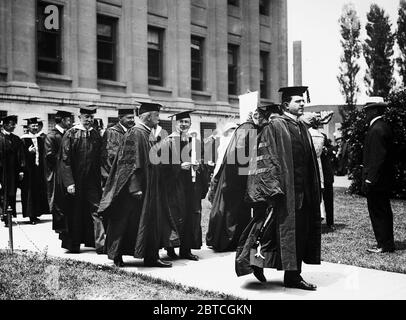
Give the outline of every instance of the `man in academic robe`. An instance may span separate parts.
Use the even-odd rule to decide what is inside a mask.
[[[101,164],[102,182],[102,186],[104,187],[106,183],[114,160],[117,154],[119,148],[124,138],[124,134],[131,128],[134,126],[135,122],[134,120],[135,112],[134,108],[119,108],[118,111],[119,122],[113,126],[109,128],[107,128],[103,135],[102,154]]]
[[[163,166],[163,181],[171,217],[174,219],[180,239],[179,258],[197,261],[199,259],[197,255],[192,254],[191,249],[200,249],[202,244],[201,213],[202,208],[201,204],[201,200],[205,198],[208,190],[208,174],[206,166],[201,162],[201,144],[195,133],[189,132],[192,124],[190,115],[193,111],[186,111],[170,116],[176,120],[176,131],[171,134],[162,142],[161,147],[162,152],[167,152],[169,163]],[[173,259],[178,259],[173,247],[167,247],[168,256]]]
[[[123,255],[130,255],[144,260],[144,265],[152,267],[172,267],[171,263],[160,260],[159,249],[170,245],[171,235],[172,230],[166,208],[162,203],[164,196],[161,192],[160,165],[151,163],[151,149],[155,142],[150,131],[158,125],[161,105],[153,103],[142,103],[138,111],[140,121],[126,133],[110,171],[99,208],[99,213],[107,223],[106,249],[109,259],[113,260],[115,265],[120,267],[124,265]],[[178,240],[175,236],[172,241]]]
[[[97,253],[103,253],[105,235],[103,225],[101,220],[97,214],[97,210],[101,195],[101,176],[100,169],[101,147],[101,138],[98,132],[92,128],[95,113],[98,109],[95,105],[80,107],[80,122],[67,131],[62,138],[60,156],[57,169],[58,177],[58,182],[56,189],[55,200],[60,207],[63,215],[53,226],[55,231],[60,234],[60,238],[62,241],[62,248],[67,249],[69,253],[80,253],[80,244],[85,244],[86,247],[95,247]]]
[[[248,224],[251,218],[251,208],[244,200],[246,191],[248,172],[242,172],[247,171],[250,159],[251,152],[256,144],[256,138],[268,121],[273,105],[265,105],[258,107],[254,114],[253,120],[245,122],[239,126],[234,132],[223,158],[217,160],[221,165],[216,164],[214,175],[212,179],[209,194],[209,199],[212,203],[208,227],[208,231],[206,235],[206,245],[217,251],[232,251],[236,250],[240,236]]]
[[[55,127],[46,135],[45,144],[46,170],[47,185],[48,197],[48,201],[51,213],[53,214],[56,212],[55,195],[55,190],[57,171],[57,166],[59,159],[60,149],[62,141],[62,138],[66,131],[71,128],[72,120],[72,113],[66,111],[58,110],[55,116]]]
[[[369,126],[364,144],[363,157],[363,188],[367,198],[368,209],[377,245],[367,249],[368,252],[375,253],[394,252],[395,250],[393,227],[393,214],[390,201],[391,191],[391,187],[394,176],[394,155],[393,134],[391,129],[385,121],[383,117],[385,111],[388,105],[384,103],[382,98],[371,98],[372,102],[365,105],[366,120]]]
[[[23,145],[21,139],[13,133],[17,123],[18,117],[13,115],[2,118],[2,127],[0,131],[0,211],[3,213],[1,217],[7,227],[8,221],[6,215],[6,211],[8,207],[11,207],[13,216],[16,217],[16,196],[17,188],[24,176],[25,162]]]
[[[289,87],[279,89],[282,93],[282,103],[283,115],[272,115],[268,124],[258,137],[257,148],[257,154],[250,165],[250,172],[247,184],[247,200],[254,209],[254,216],[241,237],[236,256],[236,271],[238,276],[253,273],[262,282],[266,281],[263,272],[263,268],[274,268],[285,271],[284,278],[285,287],[307,290],[316,290],[316,286],[305,281],[301,276],[302,261],[309,264],[320,264],[321,234],[320,198],[321,194],[318,164],[311,138],[306,126],[299,118],[303,114],[305,102],[302,94],[307,91],[307,87]]]
[[[49,214],[49,209],[47,191],[44,140],[39,134],[38,129],[38,117],[26,119],[27,123],[28,133],[22,136],[22,140],[24,149],[26,166],[25,167],[25,172],[21,190],[22,210],[23,216],[29,218],[31,224],[35,224],[40,220],[37,218],[43,214]]]

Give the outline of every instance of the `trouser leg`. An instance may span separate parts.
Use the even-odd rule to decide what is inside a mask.
[[[324,191],[323,192],[323,196],[326,214],[326,223],[329,227],[334,225],[334,194],[333,185],[325,185]]]
[[[372,226],[377,243],[378,247],[386,249],[390,249],[394,248],[393,223],[393,214],[390,203],[390,199],[389,195],[381,193],[375,192],[371,192],[367,197],[368,209],[371,221]]]

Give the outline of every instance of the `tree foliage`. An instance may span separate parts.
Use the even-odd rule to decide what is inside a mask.
[[[341,41],[340,41],[343,51],[340,61],[341,64],[339,68],[340,72],[337,78],[341,88],[341,92],[344,97],[349,110],[351,110],[356,106],[357,96],[360,90],[357,80],[357,75],[360,70],[360,66],[358,62],[362,51],[362,46],[360,38],[361,23],[353,4],[346,4],[343,8],[341,16],[339,20],[341,37]]]
[[[398,18],[397,25],[398,29],[396,35],[396,37],[400,52],[400,56],[396,59],[399,69],[399,73],[402,79],[403,86],[406,86],[406,0],[401,0],[400,5],[398,11]]]
[[[394,136],[395,154],[395,172],[394,181],[392,187],[393,195],[396,197],[406,198],[406,88],[392,93],[388,97],[389,106],[383,117],[391,128]],[[362,178],[363,145],[368,126],[365,119],[365,114],[363,110],[355,109],[347,113],[347,121],[344,122],[342,127],[343,139],[348,141],[349,149],[349,160],[348,164],[349,178],[353,181],[349,191],[352,193],[361,194]]]
[[[368,95],[387,97],[392,87],[393,64],[392,57],[394,52],[393,48],[395,37],[394,33],[391,30],[391,24],[389,20],[389,16],[377,4],[372,4],[370,10],[367,14],[367,19],[368,21],[366,25],[367,37],[363,45],[363,50],[365,59],[368,66],[367,72],[365,78],[365,83],[368,89]]]

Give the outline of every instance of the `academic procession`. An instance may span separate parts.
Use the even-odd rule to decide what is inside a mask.
[[[191,129],[191,110],[171,115],[175,131],[169,135],[159,124],[162,105],[158,103],[140,103],[136,106],[117,110],[119,122],[102,132],[93,118],[98,108],[93,105],[81,106],[77,108],[78,122],[72,122],[74,114],[60,110],[55,113],[56,127],[47,134],[38,130],[39,118],[26,119],[28,132],[20,138],[13,133],[19,118],[14,115],[3,117],[0,137],[1,149],[1,164],[2,218],[6,228],[16,214],[16,200],[17,188],[21,189],[22,214],[33,226],[40,221],[41,215],[52,213],[52,229],[56,232],[67,255],[81,253],[81,246],[94,248],[96,253],[112,260],[117,267],[126,266],[123,256],[143,259],[145,267],[171,268],[173,260],[184,259],[199,262],[199,251],[204,241],[215,252],[236,252],[235,261],[236,276],[252,274],[261,282],[266,282],[263,268],[271,268],[284,271],[284,287],[316,291],[317,285],[306,282],[301,276],[302,264],[321,264],[321,225],[325,217],[326,201],[332,200],[323,193],[326,169],[320,160],[318,128],[331,120],[332,112],[306,113],[304,107],[309,98],[308,87],[281,87],[279,103],[259,104],[257,91],[242,96],[241,115],[246,117],[245,121],[229,123],[222,132],[212,132],[203,137]],[[369,190],[368,205],[378,246],[367,250],[377,253],[394,251],[390,201],[380,189],[385,186],[379,179],[389,179],[388,175],[379,176],[380,170],[370,165],[368,145],[366,149],[366,186]],[[380,115],[387,106],[379,97],[373,97],[364,107],[372,122],[381,123]],[[207,234],[203,235],[201,226],[202,200],[206,198],[212,203]],[[379,146],[384,145],[388,129],[383,122],[378,133],[369,133],[379,136],[382,129],[386,131]],[[390,165],[391,146],[385,146],[389,158],[383,160],[382,165]],[[159,256],[160,249],[166,249],[166,257]],[[335,231],[331,216],[329,228]]]

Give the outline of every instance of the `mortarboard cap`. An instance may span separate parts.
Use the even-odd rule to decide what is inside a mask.
[[[162,106],[163,105],[161,105],[157,103],[142,103],[140,107],[138,109],[138,116],[144,113],[149,112],[157,111],[159,112]]]
[[[85,106],[81,106],[80,109],[80,114],[95,114],[97,111],[97,106],[95,105],[89,105]]]
[[[17,123],[18,119],[17,115],[11,115],[7,116],[6,116],[2,118],[1,119],[3,124],[7,123],[11,121],[12,121],[16,123]]]
[[[303,96],[304,93],[306,93],[307,97],[307,103],[310,103],[310,98],[308,88],[307,86],[294,86],[290,87],[284,87],[279,89],[279,92],[282,92],[282,102],[287,100],[288,97],[297,96]]]
[[[181,120],[187,118],[191,119],[190,118],[190,113],[195,112],[193,111],[182,111],[184,112],[177,113],[170,116],[168,117],[171,118],[173,120],[174,117],[176,121]]]
[[[134,108],[126,107],[118,107],[118,116],[133,115],[135,113],[135,109]]]
[[[59,118],[64,118],[71,117],[72,115],[72,113],[67,111],[59,110],[54,110],[57,111],[56,116],[61,117]]]
[[[39,123],[39,119],[38,117],[35,117],[31,118],[23,119],[27,121],[27,126],[33,124],[37,124]]]

